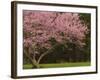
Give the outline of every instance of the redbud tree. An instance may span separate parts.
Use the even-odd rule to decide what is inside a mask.
[[[50,53],[50,51],[51,51],[57,46],[61,44],[67,46],[64,44],[71,43],[72,43],[79,47],[83,47],[85,44],[84,40],[86,37],[87,32],[88,34],[88,29],[86,25],[80,20],[80,17],[78,13],[59,12],[40,11],[34,11],[28,10],[24,10],[23,13],[23,35],[24,39],[23,43],[24,49],[24,53],[36,68],[38,68],[40,67],[39,64],[42,58],[46,55]],[[44,49],[45,47],[46,51],[42,51],[40,50]],[[52,39],[54,42],[53,46],[52,44]],[[38,54],[38,58],[37,56]]]

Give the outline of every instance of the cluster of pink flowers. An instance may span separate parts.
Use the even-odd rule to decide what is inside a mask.
[[[56,40],[59,43],[63,43],[65,41],[74,43],[80,46],[83,46],[85,44],[84,41],[84,40],[86,36],[85,36],[88,31],[88,29],[84,22],[83,24],[82,21],[81,23],[80,17],[78,13],[74,13],[60,12],[38,11],[24,10],[23,13],[23,20],[24,18],[23,22],[24,36],[24,47],[30,47],[34,44],[35,45],[37,45],[42,48],[43,47],[50,48],[53,46],[50,43],[50,39],[52,38]]]

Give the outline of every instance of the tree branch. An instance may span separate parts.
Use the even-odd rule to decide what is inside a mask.
[[[39,64],[42,58],[46,55],[54,50],[59,44],[58,43],[56,44],[50,49],[44,53],[42,54],[41,55],[38,60],[37,63]]]

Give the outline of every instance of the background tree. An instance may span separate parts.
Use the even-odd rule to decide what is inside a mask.
[[[74,51],[76,47],[81,48],[85,46],[85,41],[86,35],[88,32],[87,24],[86,26],[85,23],[80,20],[80,17],[78,13],[72,13],[58,12],[54,12],[38,11],[34,11],[24,10],[23,13],[23,19],[24,26],[23,24],[24,36],[23,34],[24,40],[24,55],[26,55],[31,62],[33,66],[34,67],[38,68],[40,67],[39,64],[43,57],[48,54],[50,53],[54,53],[52,52],[57,49],[57,47],[62,45],[68,49],[68,44],[72,44],[72,47],[71,45],[70,50],[72,49],[74,53]]]
[[[90,59],[91,53],[90,55],[91,51],[90,53],[91,49],[91,45],[90,47],[91,43],[91,39],[90,41],[91,37],[91,24],[90,26],[91,22],[91,14],[87,13],[89,14],[81,13],[80,12],[80,17],[81,21],[87,25],[88,30],[88,34],[86,34],[85,44],[86,42],[86,44],[83,49],[85,50],[83,50],[85,55],[84,57],[84,61],[88,60],[88,61],[92,60]]]

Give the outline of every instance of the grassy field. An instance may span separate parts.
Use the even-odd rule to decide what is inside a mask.
[[[90,62],[78,62],[74,63],[60,63],[48,64],[40,64],[40,67],[43,68],[52,68],[65,67],[77,67],[86,66],[90,66]],[[23,67],[23,69],[32,69],[32,65],[30,64],[25,64]]]

